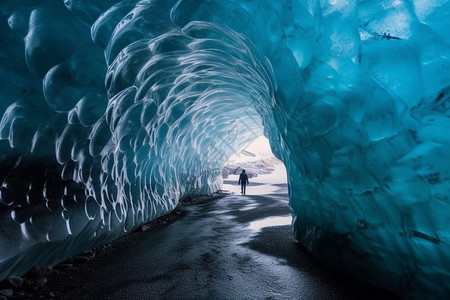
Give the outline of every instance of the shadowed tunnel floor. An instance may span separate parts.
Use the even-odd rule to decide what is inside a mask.
[[[248,195],[244,196],[232,193],[224,197],[202,202],[182,208],[178,213],[181,217],[171,224],[155,229],[133,233],[112,243],[92,259],[60,273],[50,275],[46,286],[57,298],[66,299],[387,299],[395,297],[386,291],[362,283],[320,265],[312,259],[310,255],[293,240],[290,225],[267,226],[255,230],[253,221],[275,216],[287,216],[289,212],[286,185],[275,185],[265,188],[274,192],[266,195],[250,195],[257,190],[263,190],[261,185],[254,184],[248,187]]]

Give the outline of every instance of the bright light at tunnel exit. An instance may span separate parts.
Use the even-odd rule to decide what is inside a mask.
[[[225,165],[234,166],[239,166],[243,168],[251,168],[252,172],[262,171],[265,165],[273,171],[268,174],[260,174],[256,177],[250,178],[250,183],[247,189],[247,195],[266,195],[274,193],[277,194],[287,194],[287,181],[286,170],[283,162],[277,159],[272,152],[267,138],[263,136],[258,136],[239,151],[232,155]],[[292,220],[292,215],[283,215],[281,216],[271,216],[253,221],[249,225],[249,229],[253,230],[257,232],[266,227],[279,226],[287,226],[291,224]],[[240,187],[236,184],[239,175],[230,175],[224,182],[224,189],[239,195],[239,191]],[[248,206],[247,209],[250,210],[257,206],[256,202]]]
[[[253,182],[274,184],[281,183],[286,183],[287,181],[286,169],[282,161],[278,160],[272,152],[269,141],[265,136],[261,135],[256,138],[231,156],[225,164],[226,165],[236,165],[244,167],[246,165],[261,161],[265,162],[273,171],[269,174],[258,175],[258,177],[252,179]]]

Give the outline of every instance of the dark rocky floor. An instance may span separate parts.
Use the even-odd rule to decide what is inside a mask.
[[[293,240],[290,225],[266,226],[255,228],[251,226],[255,221],[262,220],[276,216],[286,216],[288,212],[286,186],[275,186],[276,192],[264,195],[233,195],[217,194],[210,197],[191,198],[181,203],[174,212],[143,226],[142,230],[136,231],[113,242],[82,253],[54,267],[36,267],[22,277],[12,277],[0,283],[0,298],[15,299],[397,299],[387,291],[363,283],[319,264],[298,244]],[[259,188],[256,184],[253,189]]]

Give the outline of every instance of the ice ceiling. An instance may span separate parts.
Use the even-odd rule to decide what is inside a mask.
[[[450,72],[450,2],[443,0],[380,0],[376,1],[306,0],[267,1],[261,0],[156,0],[152,1],[76,0],[10,0],[0,2],[0,118],[0,277],[22,273],[34,265],[57,262],[80,251],[109,241],[171,210],[182,196],[216,191],[221,185],[221,168],[229,156],[256,136],[264,133],[270,140],[273,150],[284,162],[287,168],[295,237],[318,259],[408,298],[442,297],[450,292],[450,202],[450,141],[449,94]]]

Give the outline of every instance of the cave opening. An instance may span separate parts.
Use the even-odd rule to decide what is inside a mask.
[[[283,162],[274,155],[271,149],[269,141],[264,135],[260,135],[230,156],[224,166],[222,173],[224,189],[229,190],[233,193],[239,193],[239,187],[236,183],[242,170],[245,170],[248,175],[250,180],[260,184],[287,185],[286,169]],[[253,194],[262,194],[270,192],[272,190],[262,189],[259,188],[253,191]]]
[[[173,210],[180,197],[217,191],[222,185],[222,168],[230,156],[259,135],[268,136],[274,153],[286,163],[295,238],[323,263],[335,266],[403,295],[426,298],[425,291],[438,297],[449,293],[449,241],[448,236],[450,169],[448,154],[449,136],[441,133],[449,126],[449,1],[243,1],[210,0],[99,1],[0,1],[2,39],[0,72],[2,79],[0,110],[0,277],[22,273],[32,265],[49,263],[113,239]]]
[[[239,201],[246,204],[238,208],[239,211],[245,211],[254,218],[248,220],[248,228],[263,234],[262,229],[277,226],[286,226],[291,224],[292,218],[288,206],[289,199],[286,169],[283,162],[274,156],[269,141],[264,135],[260,135],[232,155],[226,162],[222,171],[223,183],[223,190],[237,197],[244,197]],[[240,186],[238,181],[241,173],[244,169],[249,178],[249,183],[246,188],[246,194],[242,195]]]

